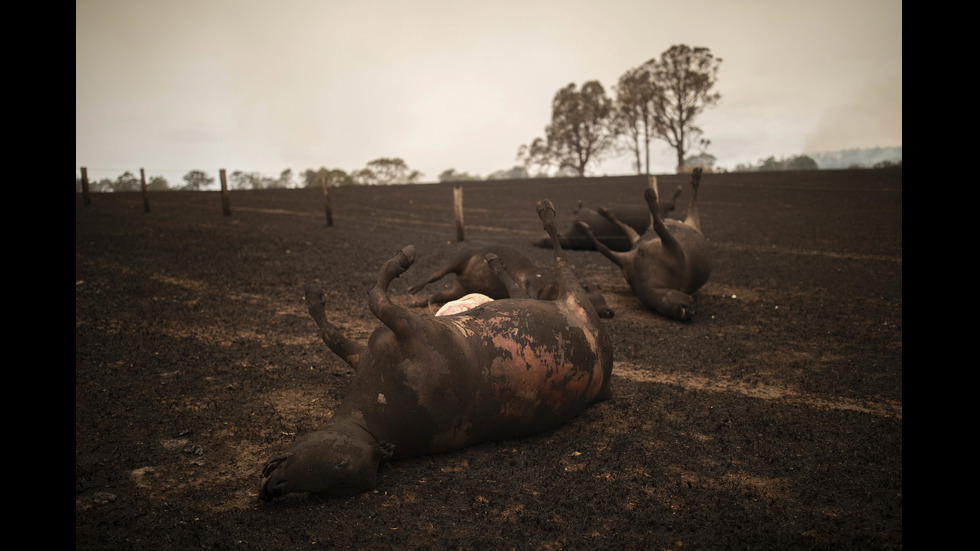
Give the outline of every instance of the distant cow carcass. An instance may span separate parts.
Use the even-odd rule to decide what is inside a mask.
[[[645,190],[647,209],[653,220],[652,231],[643,236],[632,227],[620,221],[614,213],[600,208],[599,214],[617,227],[631,245],[626,252],[613,251],[595,236],[589,224],[583,221],[577,222],[582,232],[590,238],[597,249],[620,267],[634,294],[649,308],[668,317],[684,321],[690,320],[694,312],[692,294],[706,282],[712,270],[712,262],[706,239],[702,234],[697,199],[700,183],[701,169],[694,169],[691,182],[693,193],[684,221],[661,218],[657,195],[652,187]]]
[[[531,260],[513,248],[501,246],[488,246],[464,250],[458,253],[448,262],[423,281],[410,287],[408,292],[416,294],[429,284],[437,281],[450,274],[455,274],[455,280],[451,289],[436,292],[427,298],[416,300],[412,305],[417,307],[457,300],[466,295],[473,293],[485,295],[493,299],[512,298],[528,298],[552,301],[557,296],[558,284],[554,272],[540,268]],[[613,312],[607,305],[601,294],[588,292],[588,297],[602,318],[613,317]],[[498,269],[493,269],[487,262],[490,257],[499,259]],[[508,276],[510,285],[503,279],[503,275]]]

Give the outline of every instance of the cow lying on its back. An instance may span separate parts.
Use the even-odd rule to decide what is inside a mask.
[[[596,249],[595,240],[614,251],[628,251],[632,244],[627,236],[623,234],[618,223],[611,221],[597,210],[585,207],[581,200],[573,213],[573,219],[569,229],[558,234],[562,248],[592,250]],[[646,206],[627,205],[606,208],[605,211],[613,214],[619,222],[625,224],[639,234],[645,233],[651,226],[652,220],[651,215]],[[658,211],[662,219],[666,219],[668,214],[675,210],[676,199],[682,194],[682,187],[678,186],[670,200],[660,201]],[[545,235],[531,241],[536,246],[549,248],[553,245],[550,236]],[[580,222],[591,228],[591,236],[583,230]]]
[[[649,187],[645,191],[645,200],[653,221],[652,232],[642,236],[626,224],[620,222],[613,213],[600,209],[599,213],[618,226],[630,243],[630,249],[625,252],[612,251],[594,236],[589,225],[582,222],[578,223],[585,234],[590,237],[597,249],[620,267],[634,294],[649,308],[661,314],[682,321],[690,320],[694,312],[693,294],[706,282],[712,270],[712,260],[707,245],[707,241],[701,231],[699,211],[697,201],[701,172],[700,167],[692,173],[691,184],[693,191],[685,221],[665,220],[659,215],[658,200],[655,190]]]
[[[350,495],[366,491],[376,486],[378,467],[383,460],[449,451],[485,441],[527,435],[553,429],[580,413],[592,402],[609,397],[612,362],[611,342],[596,312],[564,260],[560,246],[554,246],[558,289],[555,300],[507,299],[491,301],[459,314],[438,317],[417,313],[392,303],[387,292],[391,281],[410,267],[416,257],[413,246],[406,247],[385,263],[369,298],[370,309],[384,325],[373,332],[366,346],[345,337],[325,319],[323,292],[315,283],[307,286],[307,303],[324,341],[332,351],[357,369],[348,394],[324,428],[300,438],[283,453],[268,460],[263,470],[260,497],[266,501],[291,492],[309,492],[324,496]],[[555,236],[555,210],[549,201],[537,205],[545,229]]]

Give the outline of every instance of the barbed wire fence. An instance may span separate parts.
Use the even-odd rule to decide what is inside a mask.
[[[296,175],[289,169],[283,170],[275,180],[257,171],[247,172],[237,171],[232,174],[235,185],[230,187],[227,169],[218,169],[218,178],[213,179],[205,171],[195,170],[187,171],[176,169],[155,169],[148,171],[143,168],[138,169],[139,177],[129,169],[90,168],[82,166],[76,176],[76,193],[82,195],[84,205],[91,205],[91,193],[108,193],[141,191],[145,213],[151,213],[149,197],[150,191],[181,191],[182,187],[170,187],[168,178],[167,186],[159,190],[151,190],[148,181],[166,174],[184,174],[180,179],[187,180],[193,191],[220,191],[223,215],[231,216],[230,193],[232,189],[244,190],[251,189],[295,189],[317,187],[322,187],[324,212],[327,228],[334,225],[332,204],[329,189],[331,183],[329,173],[323,169],[310,169]],[[455,184],[452,189],[453,212],[457,231],[457,241],[461,242],[465,240],[463,197],[463,187]],[[125,186],[110,187],[107,183],[101,186],[109,189],[91,190],[92,181],[103,182],[126,182]],[[195,172],[201,173],[206,185],[200,186],[191,186],[188,177]],[[110,178],[110,174],[117,174],[115,181]]]
[[[125,179],[127,174],[138,180],[141,170],[145,170],[147,181],[151,182],[156,178],[161,178],[167,182],[166,188],[150,187],[150,191],[165,191],[188,190],[186,176],[194,172],[199,172],[208,178],[209,183],[193,191],[220,191],[219,170],[160,168],[136,168],[79,167],[86,169],[90,192],[97,193],[119,191],[138,191],[138,186],[121,189],[108,185],[109,183],[116,184]],[[246,189],[299,188],[308,187],[304,177],[306,170],[298,172],[287,169],[277,174],[258,170],[241,170],[228,171],[230,189]],[[81,174],[79,170],[76,174],[76,193],[81,191]],[[292,172],[287,181],[283,182],[283,174],[288,170]],[[316,171],[321,169],[309,169]]]
[[[149,197],[150,192],[181,191],[220,191],[223,215],[231,216],[230,190],[283,189],[297,189],[322,186],[326,223],[328,227],[333,226],[333,212],[329,193],[330,179],[324,169],[308,170],[295,175],[290,168],[282,171],[276,177],[260,171],[234,171],[230,182],[226,169],[219,169],[217,178],[212,177],[208,172],[196,169],[188,171],[181,169],[155,169],[148,171],[143,168],[138,169],[138,176],[131,169],[107,168],[100,167],[91,169],[83,166],[76,175],[76,194],[82,194],[83,205],[91,205],[91,194],[141,191],[145,213],[151,212]],[[187,184],[173,187],[170,183],[176,174]],[[147,182],[159,182],[159,178],[164,179],[164,185],[153,186]],[[313,170],[316,179],[312,181],[307,173]]]

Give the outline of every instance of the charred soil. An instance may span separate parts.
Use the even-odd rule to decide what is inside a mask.
[[[218,192],[151,192],[148,214],[139,193],[97,194],[87,206],[76,196],[76,549],[902,549],[902,169],[739,174],[704,174],[699,199],[702,225],[713,255],[714,272],[696,296],[696,316],[687,324],[660,317],[640,305],[613,264],[596,251],[567,251],[579,279],[604,295],[616,316],[604,321],[614,344],[613,397],[552,432],[382,465],[379,488],[355,497],[327,500],[296,494],[268,504],[256,498],[263,461],[328,419],[347,391],[352,373],[319,339],[303,303],[303,284],[314,277],[324,282],[329,320],[363,341],[379,324],[367,308],[366,296],[383,262],[404,245],[415,244],[420,258],[391,288],[396,301],[410,301],[406,292],[463,247],[499,244],[517,248],[542,266],[551,266],[551,252],[530,245],[542,232],[535,210],[536,200],[549,197],[558,209],[559,229],[567,228],[578,200],[591,207],[643,202],[641,177],[463,183],[466,241],[457,243],[450,185],[331,188],[334,226],[326,227],[321,189],[232,191],[227,217]],[[662,191],[687,183],[687,176],[659,176]],[[691,192],[686,186],[675,216],[683,216]],[[450,287],[451,276],[424,291]]]

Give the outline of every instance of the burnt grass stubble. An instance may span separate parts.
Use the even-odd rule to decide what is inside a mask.
[[[261,468],[266,459],[327,420],[346,393],[353,372],[320,342],[303,303],[303,283],[317,277],[325,285],[329,319],[362,340],[379,324],[367,308],[366,296],[383,262],[404,245],[415,244],[420,258],[390,289],[396,301],[408,301],[406,290],[462,247],[496,244],[518,247],[542,266],[551,266],[551,251],[529,244],[542,233],[534,203],[548,197],[557,206],[560,231],[569,226],[577,200],[593,207],[642,202],[643,177],[464,183],[465,243],[457,243],[450,184],[331,189],[334,227],[326,227],[321,189],[231,191],[231,216],[224,216],[218,191],[151,193],[148,214],[139,193],[95,194],[88,206],[76,194],[76,549],[418,549],[900,549],[902,545],[902,171],[889,169],[703,175],[700,197],[703,230],[711,243],[715,271],[696,297],[697,314],[688,324],[669,320],[644,309],[611,262],[595,251],[567,251],[579,279],[604,294],[616,317],[605,322],[615,346],[614,395],[553,432],[383,465],[377,490],[349,498],[327,500],[298,494],[267,504],[257,499]],[[684,216],[690,194],[687,175],[659,176],[661,194],[685,185],[675,217]],[[424,291],[450,286],[451,276]]]

